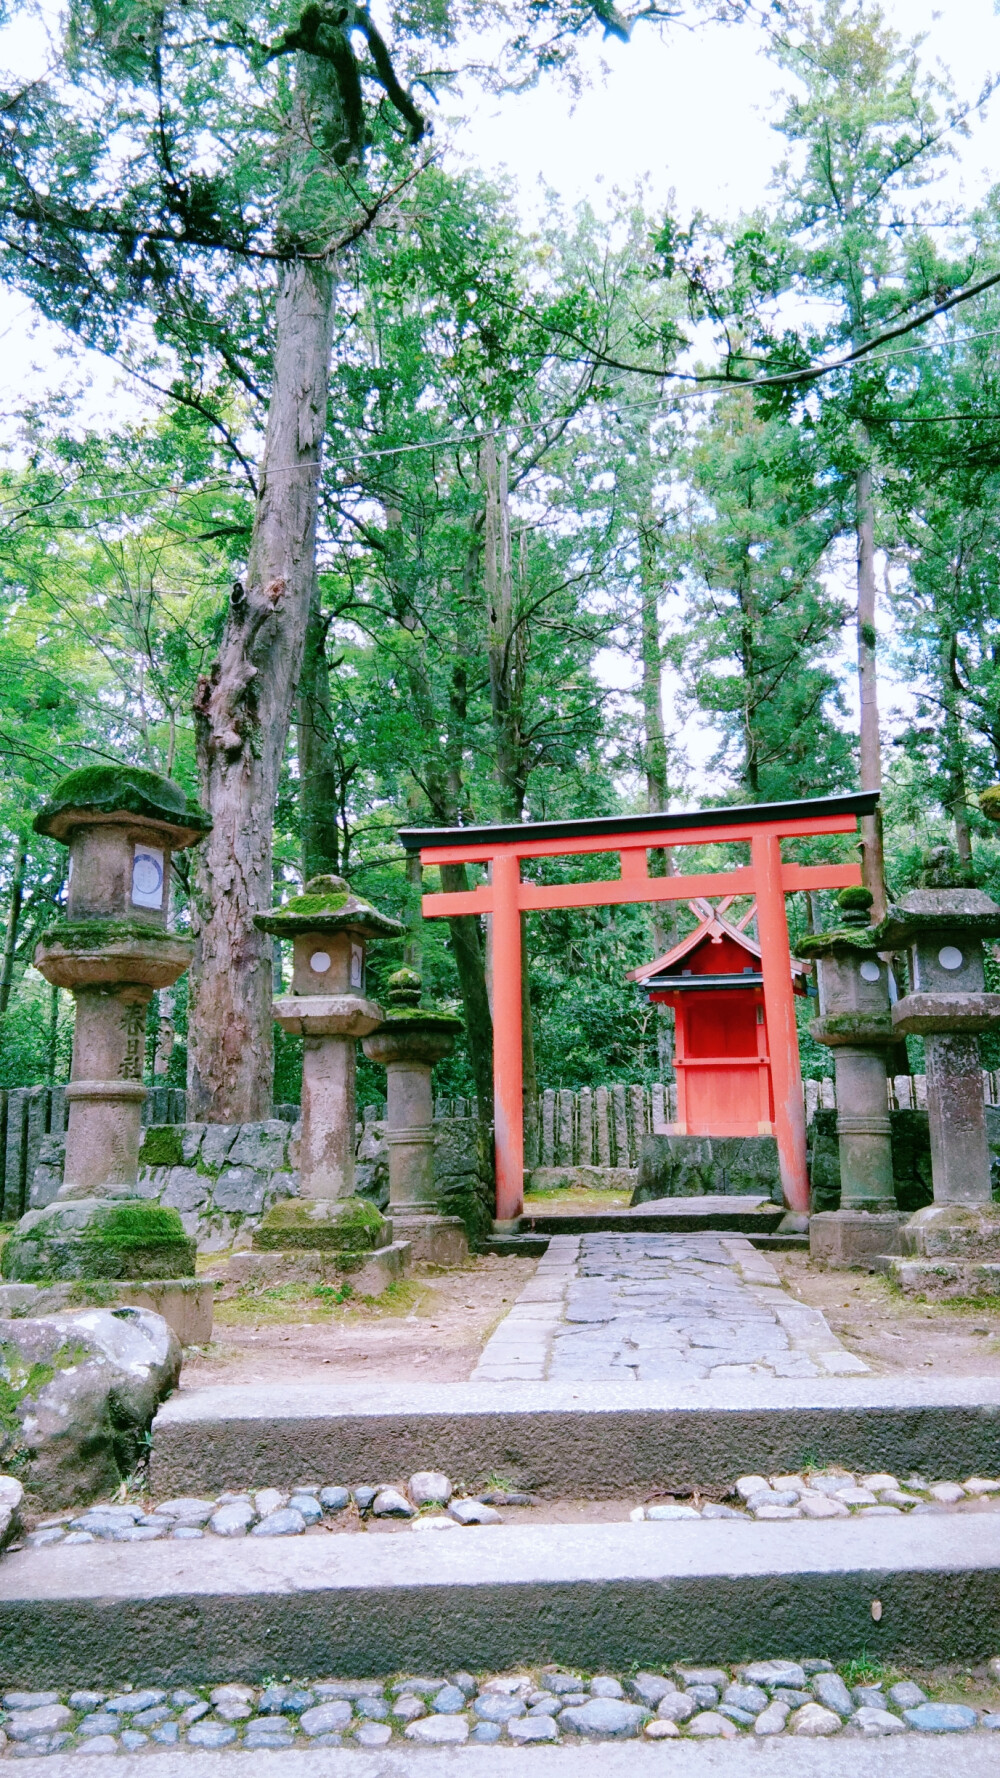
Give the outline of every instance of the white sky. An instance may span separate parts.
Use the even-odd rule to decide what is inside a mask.
[[[527,94],[502,98],[480,94],[461,133],[464,153],[488,170],[507,169],[517,183],[526,222],[537,213],[542,183],[556,190],[567,203],[588,195],[596,203],[610,186],[628,190],[644,179],[650,208],[671,195],[681,216],[698,207],[713,216],[732,215],[761,201],[781,145],[768,124],[780,75],[764,59],[760,32],[752,25],[728,28],[706,25],[692,32],[675,26],[662,37],[649,27],[638,27],[630,46],[611,39],[588,55],[593,82],[575,103],[566,90],[549,79]],[[92,423],[134,409],[134,396],[119,384],[115,371],[94,355],[69,352],[54,330],[35,319],[26,300],[0,290],[0,425],[28,399],[91,378],[83,412]],[[976,96],[989,72],[1000,69],[1000,23],[991,0],[949,0],[945,10],[924,0],[885,0],[884,11],[904,36],[926,32],[925,62],[947,64],[960,98]],[[976,118],[947,177],[947,189],[970,205],[1000,177],[1000,93],[983,120]],[[38,31],[24,25],[21,42],[10,30],[2,35],[2,59],[26,72],[37,63]],[[704,784],[702,763],[711,749],[711,737],[687,730],[683,739],[694,769],[694,789]],[[628,684],[627,663],[609,658],[604,665],[612,683]]]

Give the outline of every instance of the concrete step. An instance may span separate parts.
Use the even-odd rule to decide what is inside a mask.
[[[307,1479],[346,1484],[403,1478],[421,1469],[438,1468],[472,1486],[495,1473],[546,1498],[614,1498],[653,1486],[666,1491],[731,1484],[739,1474],[792,1472],[806,1459],[870,1472],[996,1475],[1000,1469],[1000,1377],[943,1379],[864,1377],[803,1380],[742,1377],[699,1382],[414,1384],[394,1386],[281,1384],[183,1389],[161,1407],[154,1423],[150,1476],[154,1499],[271,1486],[290,1488]]]
[[[840,1663],[863,1651],[871,1662],[981,1661],[995,1653],[1000,1606],[1000,1517],[768,1523],[689,1522],[481,1527],[380,1537],[360,1535],[63,1547],[16,1552],[0,1564],[0,1677],[7,1688],[254,1682],[285,1673],[358,1677],[448,1670],[497,1671],[548,1660],[594,1670],[700,1662],[817,1654]]]
[[[769,1778],[940,1778],[945,1766],[950,1778],[996,1778],[997,1735],[980,1732],[946,1737],[910,1735],[872,1741],[841,1735],[828,1740],[772,1740],[765,1745],[750,1738],[733,1742],[608,1743],[592,1746],[475,1746],[431,1748],[390,1747],[375,1753],[329,1747],[255,1753],[252,1762],[227,1752],[177,1750],[89,1756],[83,1762],[77,1753],[20,1760],[20,1778],[82,1778],[146,1778],[222,1778],[251,1764],[254,1778],[454,1778],[458,1770],[473,1778],[523,1778],[527,1762],[532,1778],[661,1778],[666,1767],[673,1778],[758,1778],[764,1760]]]
[[[484,1242],[483,1251],[501,1256],[514,1256],[539,1257],[546,1251],[553,1233],[582,1232],[561,1227],[544,1233],[536,1229],[532,1232],[507,1235],[495,1235]],[[733,1230],[727,1222],[722,1232],[744,1232],[752,1246],[763,1251],[809,1251],[809,1238],[807,1234],[777,1234],[755,1232],[756,1224],[749,1232]],[[604,1227],[603,1217],[607,1214],[599,1211],[594,1213]],[[567,1218],[560,1215],[557,1219],[561,1225]],[[629,1230],[634,1231],[635,1223],[630,1220]],[[552,1213],[551,1222],[556,1223],[556,1213]],[[683,1227],[688,1230],[691,1225],[688,1221]]]

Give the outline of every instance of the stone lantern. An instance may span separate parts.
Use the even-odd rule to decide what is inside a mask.
[[[877,932],[880,947],[906,951],[910,990],[892,1008],[893,1029],[898,1035],[919,1034],[924,1038],[934,1203],[917,1213],[904,1230],[904,1250],[923,1251],[919,1232],[951,1206],[980,1209],[991,1204],[990,1155],[987,1138],[978,1034],[1000,1021],[1000,994],[985,992],[983,940],[1000,936],[1000,907],[981,891],[961,884],[957,863],[946,848],[928,854],[920,886],[891,907]]]
[[[367,942],[373,938],[402,936],[403,926],[354,894],[346,881],[333,875],[310,879],[303,894],[255,919],[259,929],[293,941],[294,964],[291,993],[274,1000],[274,1017],[284,1030],[304,1037],[299,1175],[301,1198],[331,1202],[353,1198],[356,1130],[356,1041],[374,1030],[382,1021],[382,1009],[365,995]]]
[[[146,1010],[154,990],[173,984],[190,965],[194,941],[167,929],[171,854],[200,840],[212,823],[177,784],[153,772],[132,766],[102,765],[76,770],[58,784],[34,822],[35,830],[69,846],[69,873],[66,915],[43,932],[33,962],[47,981],[72,991],[76,1005],[63,1185],[54,1204],[24,1216],[4,1255],[5,1277],[168,1277],[194,1272],[194,1251],[175,1212],[136,1201],[142,1106]],[[114,1270],[109,1254],[98,1253],[98,1234],[112,1217],[120,1254]],[[145,1232],[157,1253],[138,1256]],[[134,1200],[113,1217],[108,1202]]]
[[[387,1115],[386,1138],[389,1154],[390,1197],[388,1210],[395,1238],[409,1240],[413,1257],[441,1264],[459,1264],[469,1256],[465,1226],[460,1217],[441,1215],[434,1180],[434,1148],[432,1066],[450,1054],[463,1024],[458,1016],[421,1004],[421,977],[411,969],[401,969],[389,979],[388,1011],[379,1027],[363,1041],[364,1054],[387,1069]]]
[[[864,888],[848,888],[839,895],[840,922],[831,931],[804,937],[796,952],[817,962],[820,1016],[810,1027],[813,1038],[834,1049],[841,1186],[840,1210],[812,1215],[810,1225],[810,1256],[833,1266],[851,1266],[898,1250],[899,1217],[893,1187],[886,1053],[893,1040],[888,965],[878,954],[876,933],[868,921],[873,897]]]

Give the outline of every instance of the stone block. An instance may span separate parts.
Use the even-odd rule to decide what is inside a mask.
[[[880,1269],[875,1262],[883,1255],[899,1252],[899,1235],[900,1219],[897,1213],[875,1213],[845,1210],[821,1213],[810,1218],[810,1259],[834,1269],[857,1267],[865,1269]]]
[[[903,1227],[901,1234],[901,1250],[904,1255],[934,1259],[1000,1263],[1000,1204],[965,1206],[955,1204],[933,1204],[918,1211]]]
[[[42,1208],[55,1201],[63,1181],[65,1153],[65,1135],[45,1135],[40,1139],[37,1162],[31,1181],[29,1197],[29,1209]]]
[[[289,1127],[283,1120],[273,1119],[258,1124],[248,1123],[240,1126],[226,1157],[230,1164],[268,1171],[281,1170],[285,1165]]]
[[[643,1138],[639,1158],[639,1180],[632,1200],[633,1206],[665,1197],[684,1197],[708,1195],[765,1195],[780,1203],[781,1197],[777,1145],[775,1137],[717,1137],[652,1134]]]
[[[258,1215],[263,1211],[268,1182],[266,1174],[248,1166],[226,1166],[214,1183],[213,1194],[214,1207],[223,1211],[254,1215]]]
[[[205,1127],[201,1143],[200,1160],[204,1166],[214,1171],[223,1166],[240,1131],[241,1125],[232,1125],[210,1124]]]
[[[366,1252],[385,1245],[392,1239],[391,1226],[370,1202],[356,1198],[339,1200],[287,1200],[274,1204],[254,1234],[253,1241],[255,1251],[283,1251]]]
[[[177,1210],[132,1199],[76,1199],[27,1213],[3,1249],[2,1272],[4,1278],[24,1283],[56,1280],[161,1279],[194,1275],[195,1244],[185,1235]]]
[[[186,1124],[180,1127],[180,1135],[182,1159],[185,1166],[193,1166],[199,1156],[208,1126],[201,1124]]]
[[[952,1260],[933,1260],[902,1257],[890,1259],[887,1270],[888,1279],[906,1296],[938,1302],[956,1301],[1000,1296],[1000,1263],[980,1263]]]
[[[157,1194],[163,1203],[184,1212],[200,1209],[207,1202],[211,1180],[198,1173],[193,1166],[178,1166],[168,1170]]]
[[[411,1250],[411,1258],[442,1266],[459,1266],[468,1259],[469,1247],[464,1221],[456,1216],[426,1215],[407,1216],[394,1213],[392,1220],[394,1238],[409,1243]]]

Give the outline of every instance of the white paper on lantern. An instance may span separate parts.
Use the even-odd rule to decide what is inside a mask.
[[[133,905],[156,909],[163,907],[164,891],[164,852],[160,849],[137,843],[134,848],[131,898]]]

